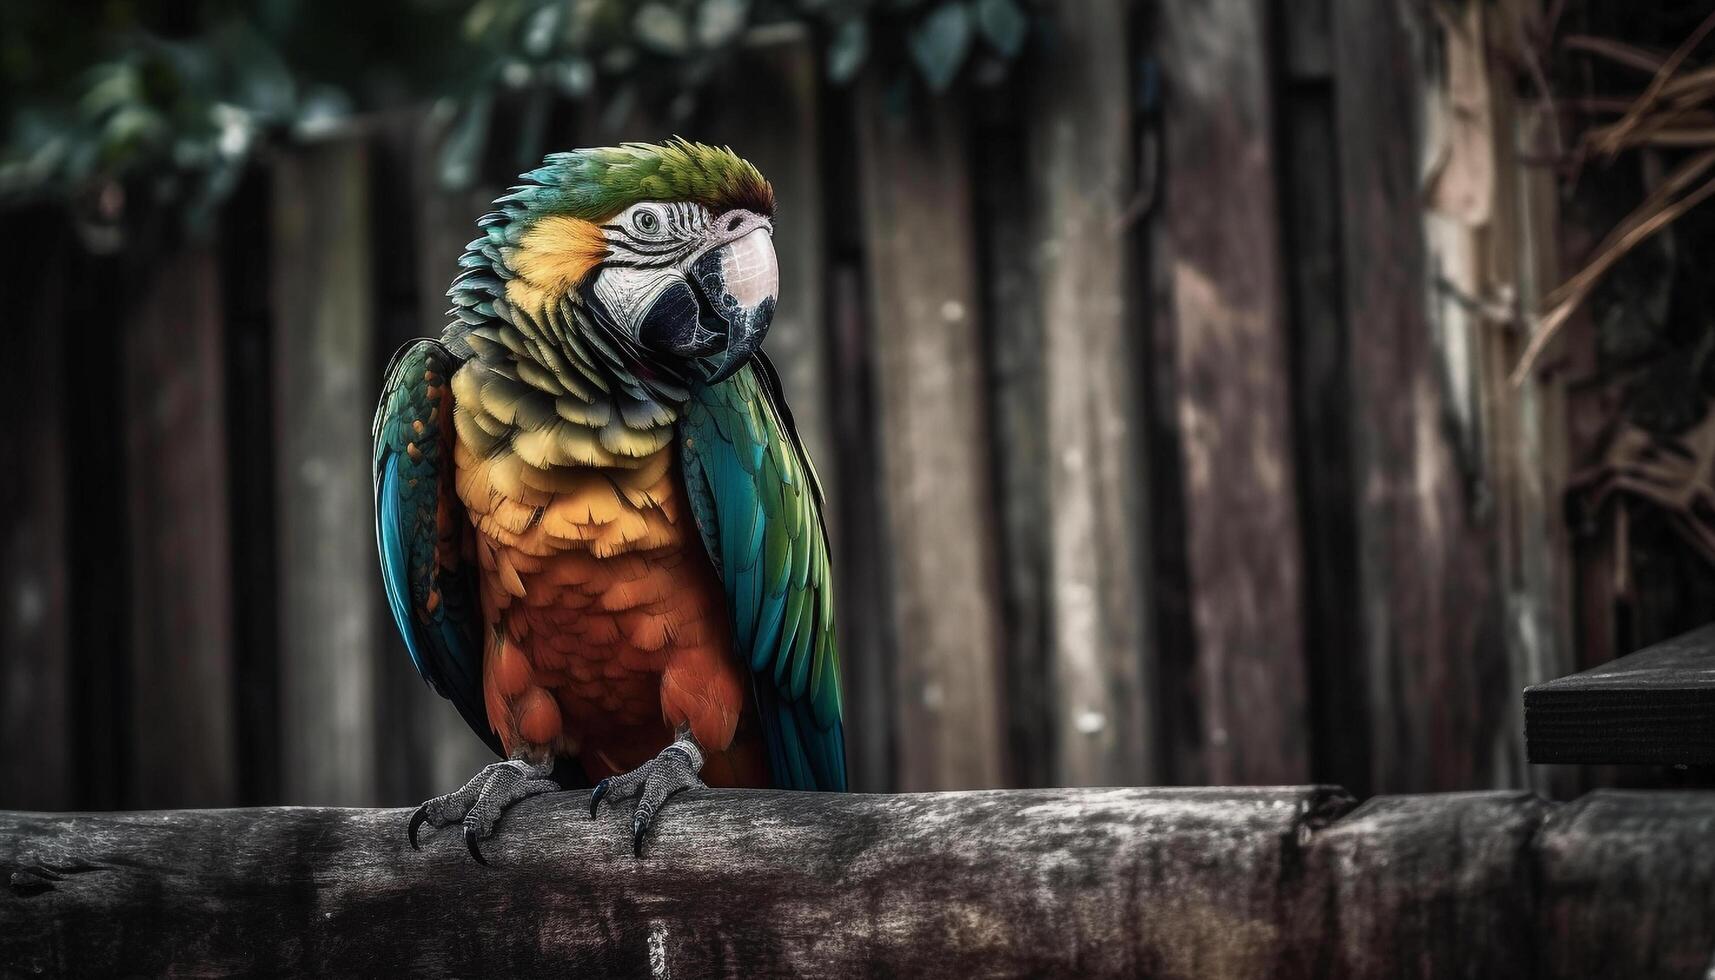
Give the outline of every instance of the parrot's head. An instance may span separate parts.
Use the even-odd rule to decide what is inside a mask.
[[[706,383],[719,382],[743,366],[760,347],[778,301],[779,273],[772,237],[773,191],[757,169],[727,149],[676,139],[663,144],[634,143],[548,155],[543,167],[522,176],[525,183],[500,200],[507,242],[497,250],[511,275],[505,285],[505,300],[540,320],[563,301],[584,310],[572,329],[595,329],[643,370],[683,377],[694,371]]]

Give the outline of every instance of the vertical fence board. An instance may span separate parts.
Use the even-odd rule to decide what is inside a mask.
[[[233,803],[237,793],[228,520],[223,335],[218,264],[211,248],[187,246],[150,265],[151,274],[122,335],[128,536],[130,661],[127,688],[130,718],[127,805],[132,807],[215,806]]]
[[[258,452],[258,445],[271,445],[275,409],[273,397],[269,242],[260,230],[268,227],[270,180],[259,166],[249,171],[225,206],[221,224],[221,258],[226,374],[229,505],[232,529],[233,667],[237,718],[238,800],[243,805],[274,803],[280,799],[278,580],[275,534],[276,473],[279,462],[272,451]]]
[[[1000,532],[996,543],[1003,615],[999,641],[1005,679],[1008,776],[1013,785],[1052,786],[1055,780],[1055,720],[1050,639],[1048,548],[1050,517],[1047,482],[1049,431],[1045,408],[1044,337],[1036,218],[1031,207],[1021,207],[1020,188],[1030,187],[1029,133],[1018,106],[1026,91],[1016,78],[1004,86],[980,92],[980,113],[972,154],[976,225],[987,328],[985,387],[989,391],[994,492]]]
[[[1553,169],[1521,160],[1521,155],[1550,156],[1553,121],[1537,100],[1520,100],[1515,93],[1513,65],[1490,56],[1486,64],[1494,114],[1494,212],[1480,294],[1482,300],[1478,376],[1485,425],[1490,431],[1487,460],[1496,502],[1495,543],[1499,552],[1499,585],[1504,591],[1508,690],[1514,690],[1576,671],[1571,644],[1571,587],[1570,546],[1562,497],[1570,476],[1564,375],[1536,375],[1515,388],[1508,376],[1529,338],[1523,311],[1540,309],[1542,297],[1558,283],[1558,176]],[[1486,743],[1472,748],[1492,754],[1498,767],[1493,781],[1571,795],[1576,789],[1575,771],[1527,765],[1524,757],[1522,699],[1513,697],[1499,705],[1505,710]],[[1485,9],[1494,42],[1504,50],[1521,50],[1531,41],[1524,31],[1541,13],[1535,0],[1515,0]]]
[[[1367,796],[1370,768],[1368,740],[1351,734],[1368,728],[1367,684],[1363,660],[1353,654],[1361,648],[1361,625],[1353,613],[1358,597],[1350,439],[1350,384],[1340,244],[1341,187],[1335,152],[1334,107],[1328,53],[1328,0],[1305,3],[1275,0],[1276,23],[1287,24],[1278,140],[1282,172],[1281,216],[1291,314],[1290,372],[1293,382],[1297,474],[1305,556],[1306,654],[1312,747],[1312,774],[1317,780],[1343,785],[1360,797]]]
[[[1145,470],[1141,467],[1126,279],[1133,262],[1126,216],[1133,194],[1128,2],[1105,0],[1056,7],[1052,45],[1032,118],[1035,205],[1039,208],[1048,454],[1039,463],[1046,467],[1050,530],[1048,553],[1056,783],[1060,785],[1122,785],[1153,781],[1154,767],[1147,740],[1154,727],[1145,688],[1146,627],[1152,609],[1143,583]]]
[[[833,353],[832,386],[843,395],[834,406],[833,419],[841,452],[820,473],[835,482],[830,519],[842,528],[843,546],[834,554],[837,590],[847,754],[851,788],[868,792],[893,791],[897,786],[895,758],[898,702],[896,695],[898,639],[893,630],[888,557],[873,397],[863,277],[857,266],[843,261],[831,267],[829,283]]]
[[[982,397],[978,305],[965,128],[959,106],[948,99],[920,106],[909,117],[892,110],[873,81],[858,94],[859,135],[878,401],[876,423],[880,434],[894,590],[892,600],[900,655],[898,663],[899,789],[912,790],[995,786],[1002,779],[998,657],[998,577],[993,562],[986,424]]]
[[[1160,45],[1165,91],[1165,242],[1176,347],[1177,414],[1183,450],[1191,623],[1195,633],[1202,767],[1192,778],[1217,783],[1292,782],[1308,776],[1300,546],[1286,376],[1286,336],[1273,161],[1270,88],[1262,4],[1253,0],[1169,0],[1160,8]]]
[[[373,602],[376,582],[369,461],[376,382],[372,372],[374,334],[370,266],[367,152],[360,142],[337,139],[279,157],[274,170],[273,242],[274,362],[280,569],[282,793],[290,803],[369,805],[376,798],[376,656],[380,645]]]
[[[0,428],[0,458],[8,461],[0,475],[0,806],[23,809],[69,809],[74,806],[75,752],[70,705],[70,625],[68,619],[66,400],[63,349],[70,332],[62,322],[68,258],[64,236],[38,236],[39,248],[20,250],[0,273],[8,296],[39,289],[44,300],[35,311],[41,322],[35,329],[18,329],[10,355],[22,368],[9,377],[13,402],[28,407],[23,418]],[[29,240],[25,230],[42,215],[25,212],[4,223],[8,241]]]
[[[1350,328],[1354,485],[1356,489],[1363,651],[1369,671],[1373,789],[1383,792],[1481,786],[1489,783],[1493,760],[1475,750],[1509,714],[1501,699],[1517,699],[1517,686],[1483,671],[1506,660],[1498,636],[1499,612],[1491,559],[1461,465],[1460,448],[1448,438],[1452,413],[1427,312],[1417,125],[1422,86],[1406,3],[1335,0],[1336,131],[1343,186],[1346,316]]]

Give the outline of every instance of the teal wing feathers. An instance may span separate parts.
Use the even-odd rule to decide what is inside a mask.
[[[452,486],[451,374],[458,362],[439,342],[421,339],[403,347],[390,362],[373,429],[373,467],[378,543],[384,587],[390,611],[417,669],[436,692],[452,701],[471,728],[500,755],[502,746],[487,722],[482,690],[482,617],[476,591],[475,568],[462,556],[463,511]]]
[[[846,778],[833,595],[820,489],[813,468],[798,441],[771,365],[762,356],[721,384],[701,387],[693,394],[679,425],[682,460],[691,508],[707,550],[722,580],[732,617],[738,654],[747,659],[776,787],[791,789],[844,791]]]

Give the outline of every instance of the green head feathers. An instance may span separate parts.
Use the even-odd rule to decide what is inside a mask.
[[[768,217],[775,211],[772,187],[756,168],[725,147],[716,147],[675,138],[662,144],[633,143],[550,154],[542,167],[523,175],[526,182],[496,203],[521,206],[531,216],[563,215],[588,221],[603,222],[637,202],[653,200],[702,203],[714,215],[741,208]]]

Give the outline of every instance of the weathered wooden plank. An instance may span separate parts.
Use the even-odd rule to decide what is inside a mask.
[[[536,798],[517,805],[485,848],[490,867],[471,863],[455,831],[429,835],[418,853],[405,842],[407,812],[301,808],[52,815],[0,811],[0,961],[21,973],[76,975],[226,975],[789,976],[1387,977],[1697,976],[1715,943],[1715,867],[1692,859],[1715,826],[1715,794],[1602,792],[1564,806],[1509,792],[1378,798],[1356,809],[1338,789],[1068,789],[884,796],[701,790],[675,798],[641,861],[631,856],[626,815],[612,810],[589,822],[582,792]]]
[[[17,368],[9,379],[14,404],[24,408],[23,416],[0,428],[0,458],[9,461],[0,474],[0,805],[45,810],[70,808],[74,802],[76,742],[71,694],[69,572],[67,557],[67,423],[64,348],[72,334],[64,320],[70,243],[64,235],[30,237],[26,230],[58,217],[27,210],[13,214],[0,230],[11,241],[35,240],[39,247],[18,249],[0,272],[6,294],[27,299],[33,325],[14,332],[10,356]]]
[[[965,127],[958,101],[944,98],[905,115],[891,108],[873,79],[858,94],[861,181],[880,442],[897,642],[897,724],[903,736],[897,783],[902,790],[996,786],[1001,779],[998,641],[998,578],[994,563],[987,429],[981,390],[981,349]]]
[[[357,139],[337,139],[283,155],[275,162],[272,216],[274,332],[273,343],[278,520],[282,795],[293,803],[366,803],[375,799],[377,754],[375,697],[380,641],[376,605],[352,598],[374,596],[377,584],[369,462],[369,437],[376,390],[366,149]]]
[[[1049,530],[1048,558],[1055,762],[1051,775],[1058,785],[1124,785],[1156,781],[1146,655],[1152,608],[1144,580],[1147,553],[1141,421],[1135,395],[1134,310],[1128,302],[1129,274],[1135,263],[1126,214],[1136,194],[1127,0],[1103,0],[1054,7],[1051,45],[1039,73],[1032,113],[1033,199],[1040,241],[1045,406],[1025,409],[1044,412],[1049,439],[1044,446]]]
[[[186,246],[151,263],[147,281],[120,338],[126,451],[129,670],[123,696],[128,698],[126,801],[135,806],[222,805],[236,801],[235,706],[230,653],[232,636],[223,341],[219,272],[214,252],[206,246]]]
[[[508,814],[482,868],[471,862],[456,834],[434,835],[414,854],[405,840],[406,810],[286,809],[65,816],[0,813],[0,862],[13,886],[0,894],[0,962],[76,974],[506,975],[695,976],[1271,976],[1287,941],[1276,920],[1289,894],[1281,875],[1311,814],[1326,815],[1329,794],[1314,788],[1282,789],[1060,790],[888,796],[699,791],[675,799],[641,862],[630,855],[627,817],[612,810],[590,823],[581,793],[527,801]]]
[[[1200,717],[1195,767],[1178,778],[1213,782],[1285,782],[1305,778],[1309,770],[1302,612],[1303,575],[1287,382],[1286,325],[1272,142],[1273,132],[1265,6],[1260,0],[1171,0],[1160,5],[1156,50],[1162,66],[1165,192],[1161,244],[1171,294],[1178,421],[1187,507],[1184,515],[1190,620],[1195,642],[1194,690]]]
[[[1427,313],[1422,208],[1418,184],[1422,85],[1409,3],[1334,0],[1336,144],[1344,192],[1342,211],[1345,308],[1350,340],[1352,451],[1363,640],[1353,655],[1365,659],[1370,692],[1370,739],[1373,787],[1381,790],[1459,788],[1490,784],[1497,776],[1493,753],[1471,751],[1471,746],[1492,744],[1508,715],[1507,684],[1494,677],[1493,665],[1506,664],[1492,546],[1448,422],[1454,417]]]

